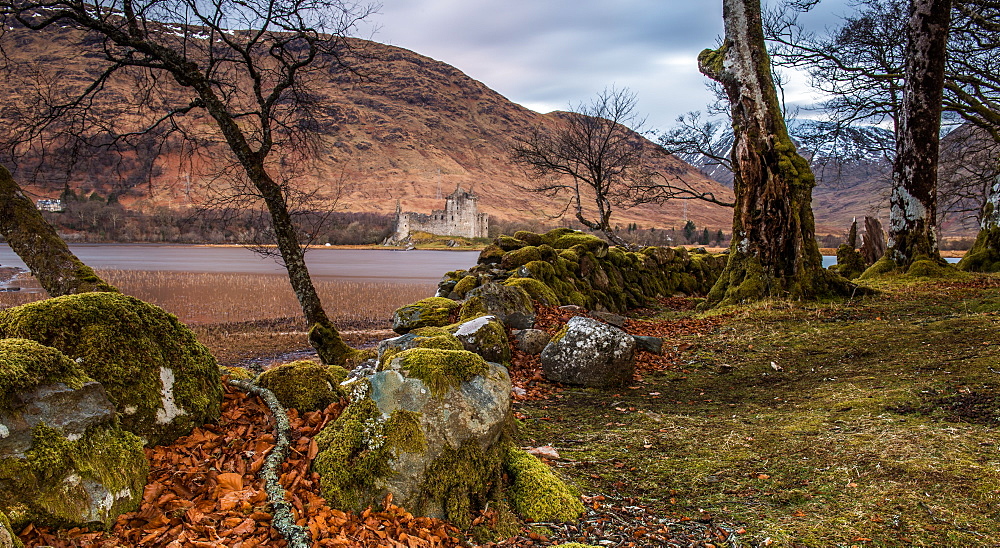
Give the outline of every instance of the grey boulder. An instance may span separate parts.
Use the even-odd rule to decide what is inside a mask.
[[[635,339],[621,330],[588,317],[576,316],[569,320],[565,327],[546,346],[541,355],[543,373],[548,380],[569,384],[601,388],[622,386],[631,381],[635,370]]]

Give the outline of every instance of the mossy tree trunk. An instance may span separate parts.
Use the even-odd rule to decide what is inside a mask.
[[[973,246],[958,263],[958,269],[975,272],[1000,272],[1000,174],[995,179],[988,192],[983,205],[980,222],[980,230]]]
[[[889,246],[885,256],[896,263],[897,267],[907,268],[918,258],[926,258],[945,264],[939,253],[936,231],[937,187],[937,169],[939,153],[939,137],[947,43],[951,14],[951,0],[911,0],[907,31],[907,37],[904,96],[893,171],[893,185],[890,203]]]
[[[24,262],[51,297],[96,291],[118,291],[105,282],[75,256],[22,190],[5,167],[0,166],[0,232],[12,249]]]
[[[709,296],[709,305],[727,305],[770,297],[789,298],[809,298],[832,293],[846,293],[854,287],[846,280],[822,268],[822,258],[815,240],[811,196],[815,180],[807,161],[798,154],[788,135],[773,80],[762,28],[760,0],[723,0],[725,40],[718,50],[705,50],[699,56],[700,71],[723,85],[730,101],[735,139],[732,154],[736,200],[733,225],[733,235],[728,264]]]

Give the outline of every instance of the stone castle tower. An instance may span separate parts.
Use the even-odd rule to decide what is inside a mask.
[[[409,212],[403,212],[397,199],[395,233],[386,243],[398,243],[406,240],[412,231],[421,231],[443,236],[456,236],[469,238],[488,237],[489,221],[487,213],[478,213],[478,197],[471,191],[465,192],[460,185],[446,199],[444,210],[435,210],[428,214]]]

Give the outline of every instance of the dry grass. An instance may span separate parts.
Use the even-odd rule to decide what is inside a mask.
[[[188,324],[208,324],[258,322],[284,318],[300,318],[301,310],[285,276],[279,275],[108,270],[98,272],[102,277],[125,293],[158,305]],[[386,325],[395,309],[433,294],[434,286],[426,284],[387,284],[320,280],[315,284],[327,310],[334,322],[346,325],[372,326]],[[22,292],[0,292],[0,307],[9,307],[45,298],[45,292]],[[17,281],[23,287],[37,287],[37,283],[30,278]]]

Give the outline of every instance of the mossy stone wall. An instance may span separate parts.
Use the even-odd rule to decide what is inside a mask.
[[[494,282],[521,287],[535,300],[544,304],[563,305],[573,304],[591,309],[605,309],[618,313],[646,305],[653,299],[677,294],[704,295],[710,291],[726,264],[726,256],[669,248],[651,247],[635,252],[613,247],[595,236],[565,229],[559,229],[543,234],[520,231],[514,237],[501,236],[480,255],[478,264],[467,271],[448,272],[439,286],[439,296],[463,299],[478,285]]]

